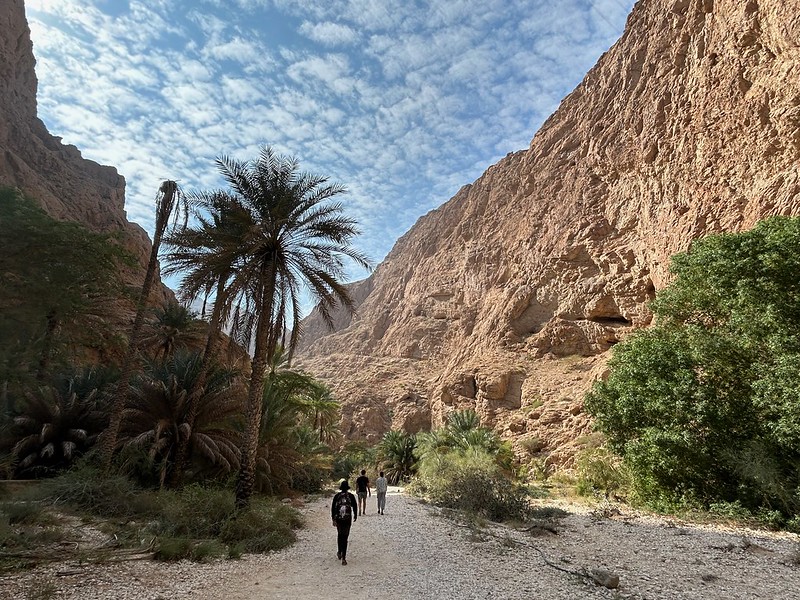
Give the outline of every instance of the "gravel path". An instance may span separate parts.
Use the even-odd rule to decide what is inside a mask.
[[[212,600],[220,599],[241,600],[272,599],[312,600],[343,596],[352,599],[388,597],[393,600],[528,599],[630,598],[635,599],[800,599],[800,547],[797,536],[717,527],[704,527],[638,515],[618,515],[612,518],[598,517],[577,506],[562,504],[566,516],[557,521],[556,534],[538,528],[526,533],[493,524],[478,529],[455,522],[440,511],[390,488],[385,515],[375,513],[375,497],[369,498],[369,512],[357,520],[351,533],[347,567],[336,560],[336,540],[329,514],[329,499],[316,500],[304,508],[308,527],[299,532],[298,544],[284,551],[264,556],[247,556],[238,561],[165,564],[144,561],[83,567],[62,564],[0,579],[0,598],[118,599],[165,600],[179,599]],[[599,567],[619,576],[619,588],[609,590],[585,578],[562,571],[584,572]]]

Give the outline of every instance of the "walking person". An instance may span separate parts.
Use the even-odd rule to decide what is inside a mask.
[[[375,482],[377,498],[377,504],[378,512],[381,516],[384,514],[386,495],[388,488],[388,483],[382,470]]]
[[[349,534],[352,525],[357,519],[357,515],[358,509],[355,497],[348,491],[350,488],[347,480],[343,480],[340,484],[340,491],[334,495],[331,507],[331,511],[333,526],[337,528],[337,545],[338,547],[337,558],[341,560],[341,565],[347,565],[346,558]]]
[[[362,516],[366,510],[366,500],[368,495],[371,496],[371,491],[369,483],[369,479],[366,475],[366,471],[361,469],[360,475],[356,480],[356,491],[358,498],[358,508]]]

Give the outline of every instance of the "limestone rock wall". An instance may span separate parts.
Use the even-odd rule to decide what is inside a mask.
[[[646,304],[669,279],[669,256],[688,247],[693,239],[710,233],[744,230],[770,214],[800,215],[800,0],[639,0],[630,16],[624,34],[537,132],[528,149],[510,154],[440,207],[420,219],[358,290],[368,289],[353,319],[340,317],[336,331],[327,333],[312,315],[306,324],[300,364],[329,381],[346,405],[344,422],[346,434],[374,441],[391,426],[416,430],[438,425],[451,410],[472,407],[490,425],[522,447],[537,448],[552,461],[568,461],[580,436],[590,432],[590,422],[582,410],[582,394],[603,371],[609,349],[633,328],[647,326],[652,318]]]
[[[0,184],[18,187],[27,195],[37,200],[50,215],[58,219],[76,221],[95,231],[120,232],[123,245],[137,259],[142,267],[125,274],[130,284],[141,285],[151,246],[150,240],[142,228],[128,221],[124,210],[125,180],[114,167],[104,166],[83,158],[75,146],[62,144],[60,138],[51,135],[37,116],[35,61],[23,0],[4,0],[0,4]],[[170,292],[162,287],[155,295],[157,303],[170,296]]]

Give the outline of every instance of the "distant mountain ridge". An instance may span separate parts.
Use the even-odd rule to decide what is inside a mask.
[[[647,304],[668,281],[669,256],[688,247],[692,240],[710,233],[744,230],[770,214],[800,215],[800,0],[639,0],[629,17],[624,34],[537,132],[528,149],[508,155],[439,208],[420,218],[369,278],[352,286],[359,310],[353,319],[339,314],[335,332],[326,331],[316,313],[306,319],[300,365],[329,382],[344,402],[344,430],[348,439],[374,440],[391,427],[415,431],[439,425],[453,409],[476,408],[483,421],[514,441],[517,450],[555,461],[568,461],[591,426],[581,404],[584,391],[604,371],[610,348],[633,329],[651,322]]]

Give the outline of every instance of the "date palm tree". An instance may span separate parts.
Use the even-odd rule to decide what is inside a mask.
[[[156,360],[167,360],[179,349],[196,349],[201,345],[206,334],[204,322],[197,318],[195,314],[186,307],[174,301],[170,301],[154,311],[154,319],[147,323],[143,331],[141,346],[149,351]]]
[[[236,198],[224,191],[202,192],[189,193],[188,197],[195,220],[191,226],[173,232],[164,239],[168,249],[165,255],[164,275],[182,274],[182,278],[179,286],[181,299],[188,305],[202,299],[204,315],[209,299],[213,298],[212,308],[203,361],[207,363],[214,359],[223,327],[230,324],[231,313],[235,311],[237,298],[228,291],[234,267],[229,263],[225,250],[234,247],[246,234],[246,220],[239,218],[241,210]]]
[[[188,206],[184,196],[175,181],[167,180],[161,183],[156,199],[156,214],[153,241],[148,264],[136,308],[136,313],[131,330],[127,349],[122,364],[122,370],[111,408],[109,427],[100,438],[100,449],[101,459],[106,470],[110,469],[114,451],[117,445],[120,425],[131,380],[136,369],[142,330],[146,311],[158,268],[158,255],[162,240],[171,223],[185,226],[188,215]]]
[[[354,219],[344,216],[342,204],[331,200],[344,192],[343,186],[329,182],[326,177],[300,172],[297,159],[277,154],[267,145],[255,160],[245,162],[226,157],[216,159],[220,172],[229,185],[231,191],[216,193],[217,209],[224,218],[223,232],[200,248],[196,259],[202,262],[207,276],[205,283],[222,282],[225,307],[240,306],[245,318],[252,314],[254,345],[246,409],[246,424],[241,467],[236,489],[237,507],[247,506],[254,488],[256,461],[262,417],[262,400],[265,375],[279,345],[284,345],[290,358],[300,333],[301,303],[305,289],[318,301],[319,314],[332,327],[332,310],[339,307],[353,311],[353,302],[343,281],[349,262],[369,268],[369,260],[350,244],[358,232]],[[226,237],[228,230],[238,232],[232,239]]]
[[[399,430],[390,430],[384,434],[378,446],[378,459],[381,463],[387,479],[393,486],[401,481],[410,478],[416,468],[417,460],[416,452],[417,444],[416,436]]]
[[[341,417],[341,406],[327,386],[320,382],[315,382],[305,394],[303,400],[303,409],[312,430],[316,433],[319,443],[331,446],[340,440],[341,434],[339,426]]]
[[[206,381],[197,397],[197,409],[192,424],[187,423],[187,399],[192,390],[196,389],[196,380],[200,372],[202,359],[199,354],[179,351],[168,360],[151,364],[131,388],[131,394],[124,413],[120,431],[120,441],[126,446],[133,446],[145,451],[156,469],[161,488],[170,483],[180,486],[183,470],[178,476],[174,475],[175,457],[179,447],[186,443],[189,462],[199,468],[211,468],[223,474],[235,471],[239,465],[239,428],[235,423],[241,412],[243,395],[234,373],[225,369],[211,368],[206,376]]]

